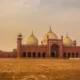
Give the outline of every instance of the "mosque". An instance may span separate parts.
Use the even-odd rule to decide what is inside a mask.
[[[0,57],[3,58],[3,57],[6,58],[79,58],[80,56],[80,46],[77,46],[77,41],[75,40],[73,41],[67,34],[65,38],[62,36],[61,37],[59,40],[58,36],[52,31],[51,26],[49,30],[43,37],[43,40],[41,41],[41,45],[39,45],[37,37],[33,34],[33,31],[32,33],[28,38],[25,45],[23,44],[22,43],[22,34],[19,34],[17,40],[17,49],[12,51],[13,52],[6,52],[0,51]]]

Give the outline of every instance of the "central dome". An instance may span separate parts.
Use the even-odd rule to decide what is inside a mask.
[[[38,45],[38,39],[34,36],[33,31],[30,37],[28,37],[28,38],[26,42],[27,42],[27,45]]]
[[[49,32],[44,35],[43,38],[43,44],[46,45],[47,45],[47,40],[50,39],[58,39],[57,35],[53,32],[52,33],[51,26]]]

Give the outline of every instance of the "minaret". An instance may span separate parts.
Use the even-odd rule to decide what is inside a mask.
[[[19,58],[22,52],[22,35],[21,32],[18,36],[17,41],[17,58]]]

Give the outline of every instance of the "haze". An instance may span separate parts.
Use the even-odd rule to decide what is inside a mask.
[[[65,38],[66,32],[67,32],[69,36],[72,40],[77,40],[77,44],[80,45],[80,0],[0,0],[0,50],[7,51],[12,51],[13,48],[16,48],[17,35],[20,33],[22,33],[23,37],[23,44],[26,44],[26,40],[30,35],[32,31],[33,30],[36,37],[38,38],[39,42],[39,44],[42,39],[43,35],[47,32],[48,32],[49,27],[51,24],[52,28],[53,32],[54,32],[60,37],[62,34]]]

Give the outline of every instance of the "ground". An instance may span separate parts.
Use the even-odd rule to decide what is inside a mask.
[[[0,80],[80,80],[80,58],[79,60],[77,59],[14,59],[8,58],[10,59],[0,59]]]

